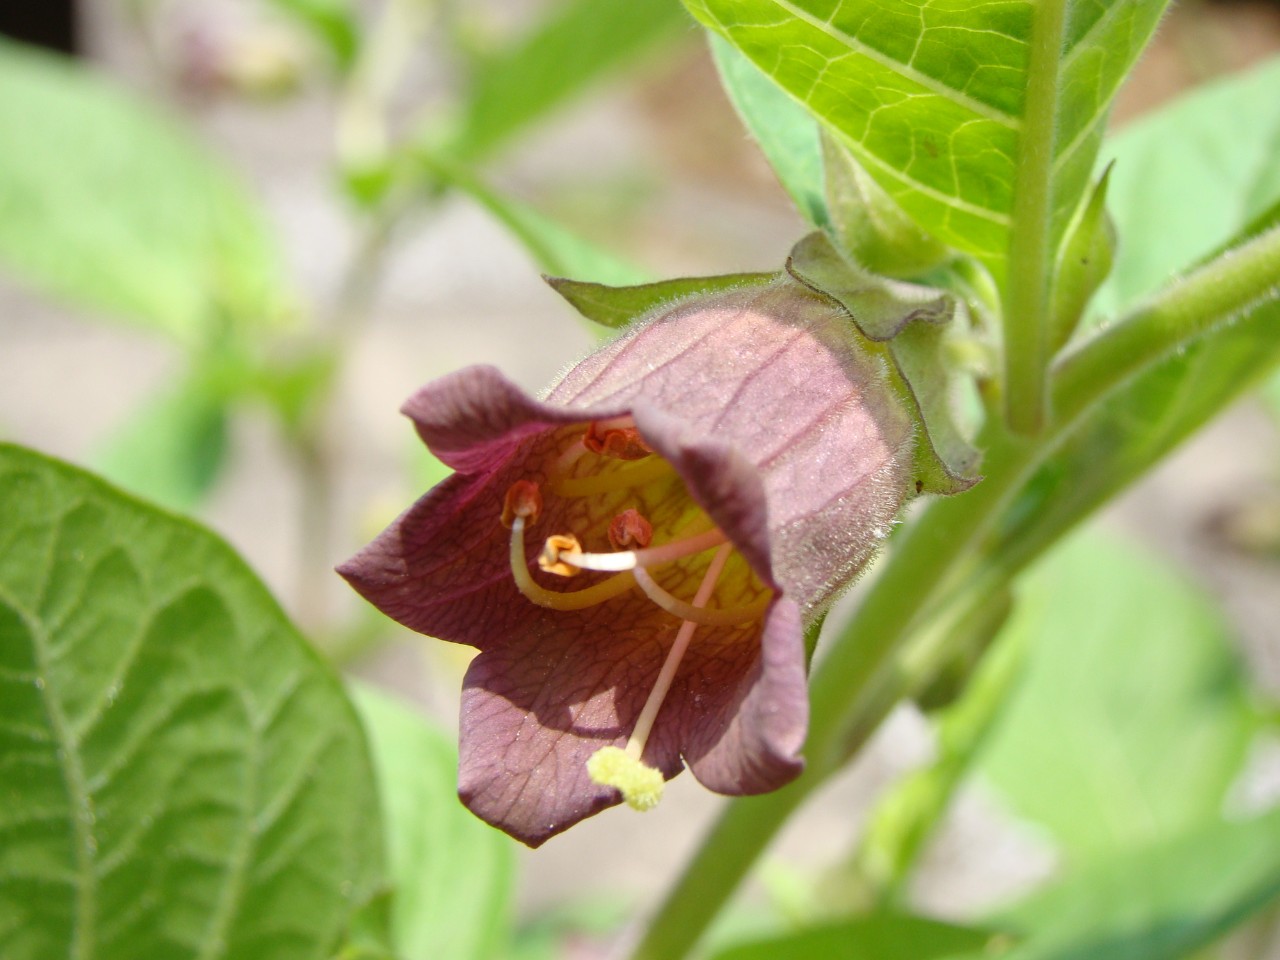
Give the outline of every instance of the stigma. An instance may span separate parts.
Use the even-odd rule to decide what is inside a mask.
[[[773,596],[743,561],[728,567],[735,548],[729,539],[693,501],[669,463],[649,448],[628,417],[592,423],[551,460],[549,474],[542,483],[529,479],[516,480],[506,492],[500,518],[510,532],[509,562],[514,585],[532,604],[558,611],[574,611],[612,602],[652,603],[654,629],[672,638],[656,678],[624,746],[606,745],[589,757],[586,772],[595,783],[616,789],[627,804],[638,810],[648,810],[660,802],[665,776],[645,760],[645,747],[686,655],[698,631],[729,630],[740,636],[743,626],[762,619]],[[532,565],[526,551],[526,535],[545,515],[579,517],[580,530],[550,530]],[[534,579],[533,565],[544,574],[567,581],[585,574],[592,583],[580,589],[553,590]],[[677,597],[681,583],[698,583],[693,597]],[[584,550],[582,542],[607,541],[608,550]],[[550,500],[544,505],[544,485]]]

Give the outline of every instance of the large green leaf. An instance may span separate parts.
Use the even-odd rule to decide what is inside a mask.
[[[1175,960],[1211,944],[1233,927],[1280,896],[1280,810],[1237,823],[1211,823],[1163,843],[1131,851],[1075,871],[1056,884],[1007,911],[999,920],[1028,935],[1025,943],[1004,956],[1008,960]]]
[[[786,935],[730,947],[714,954],[713,960],[941,960],[967,955],[982,948],[992,937],[988,932],[956,926],[909,915],[881,914],[805,929]]]
[[[1028,87],[1038,80],[1028,71],[1033,5],[1027,0],[1002,0],[981,4],[910,0],[686,0],[693,14],[727,39],[842,138],[858,160],[902,208],[939,239],[977,255],[1000,271],[1007,250],[1013,213],[1013,185],[1020,166]],[[1111,98],[1159,19],[1165,0],[1068,2],[1060,68],[1050,88],[1055,116],[1051,179],[1055,225],[1060,231],[1085,190]]]
[[[197,526],[143,505],[78,470],[7,444],[0,449],[0,951],[5,960],[136,960],[325,958],[380,878],[381,840],[372,772],[359,723],[336,678],[298,636],[262,585],[226,545]]]
[[[1150,555],[1114,540],[1090,536],[1071,541],[1037,568],[1022,592],[1022,602],[1007,629],[1021,633],[1031,652],[1026,675],[980,763],[980,769],[1001,788],[1017,812],[1047,826],[1072,862],[1095,860],[1136,845],[1169,839],[1216,817],[1256,728],[1241,669],[1220,614],[1183,579]]]
[[[1280,198],[1280,96],[1280,59],[1274,59],[1262,67],[1205,86],[1126,128],[1105,144],[1104,155],[1115,163],[1109,185],[1108,202],[1120,238],[1112,275],[1100,292],[1095,306],[1104,314],[1120,310],[1225,243]]]
[[[198,341],[211,324],[228,320],[259,324],[279,317],[287,305],[281,262],[262,213],[233,176],[180,127],[134,96],[77,63],[0,41],[0,254],[0,266],[40,290],[191,341]]]
[[[498,956],[509,933],[513,886],[512,843],[502,834],[479,821],[462,806],[456,795],[457,753],[451,738],[405,707],[370,690],[362,689],[355,700],[369,732],[384,814],[388,867],[392,885],[391,920],[392,943],[400,960],[485,960]]]
[[[674,38],[688,21],[677,0],[570,0],[554,7],[554,13],[511,47],[479,65],[474,87],[464,108],[460,129],[449,146],[459,159],[473,160],[493,152],[530,123],[665,39]]]

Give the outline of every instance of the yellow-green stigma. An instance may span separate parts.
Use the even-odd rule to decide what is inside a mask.
[[[616,746],[607,746],[599,750],[590,757],[587,763],[588,774],[595,783],[617,789],[629,806],[638,811],[646,811],[656,806],[661,799],[664,787],[664,777],[658,769],[648,766],[625,750]]]

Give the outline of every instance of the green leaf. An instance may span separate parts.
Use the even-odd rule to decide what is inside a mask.
[[[110,438],[96,457],[96,465],[105,478],[142,497],[174,510],[187,511],[199,505],[213,488],[225,464],[228,448],[228,412],[225,397],[200,380],[187,380],[152,397]]]
[[[832,234],[843,251],[856,263],[875,273],[891,277],[917,277],[941,265],[951,254],[946,247],[927,234],[900,208],[841,144],[832,136],[824,134],[822,140],[825,187]]]
[[[1008,960],[1176,960],[1209,945],[1280,895],[1280,810],[1238,823],[1211,823],[1163,843],[1150,845],[1075,871],[1056,884],[1005,912],[999,920],[1027,933],[1027,943],[1003,956]]]
[[[1000,272],[1007,251],[1030,71],[1028,65],[1033,4],[1020,0],[980,4],[921,4],[899,0],[834,3],[829,0],[686,0],[695,16],[729,41],[830,128],[885,191],[924,228],[949,245],[977,255]],[[1165,5],[1163,0],[1101,0],[1070,5],[1054,97],[1053,204],[1055,222],[1064,227],[1086,188],[1110,99],[1155,26]]]
[[[466,193],[506,226],[544,272],[556,276],[570,276],[604,284],[617,285],[637,284],[649,279],[645,271],[601,249],[525,203],[499,193],[456,163],[425,151],[418,151],[415,155],[430,175]]]
[[[7,960],[172,958],[289,960],[330,956],[354,911],[380,882],[381,835],[363,731],[338,681],[297,634],[266,590],[230,548],[202,528],[139,503],[78,470],[14,446],[0,446],[0,825],[0,952]]]
[[[227,320],[256,324],[278,320],[289,307],[280,257],[263,215],[236,179],[184,130],[144,102],[76,63],[0,40],[0,131],[5,131],[5,147],[0,153],[0,265],[33,287],[193,343],[200,342],[211,327]]]
[[[1113,274],[1098,295],[1097,310],[1103,314],[1115,314],[1223,244],[1280,198],[1280,166],[1274,162],[1280,148],[1280,59],[1274,59],[1262,67],[1207,85],[1128,127],[1105,144],[1104,157],[1115,164],[1107,195],[1120,241]]]
[[[813,927],[779,937],[733,946],[714,954],[712,960],[941,960],[958,957],[981,949],[992,939],[989,932],[951,925],[910,915],[878,914],[873,916]]]
[[[620,328],[656,309],[670,306],[686,297],[723,291],[751,285],[765,284],[775,279],[778,275],[759,273],[683,278],[630,286],[611,286],[547,276],[546,281],[584,317],[609,328]]]
[[[1025,678],[980,763],[980,769],[1004,791],[1015,811],[1048,827],[1073,863],[1102,859],[1126,848],[1170,839],[1217,816],[1256,728],[1241,668],[1220,613],[1181,577],[1152,557],[1118,541],[1091,536],[1071,541],[1039,566],[1021,591],[1022,601],[1007,629],[1024,635],[1031,652]]]
[[[675,38],[688,21],[676,0],[570,0],[553,8],[555,12],[509,49],[481,63],[465,109],[460,130],[446,149],[458,159],[473,161],[490,154],[531,123],[664,40]]]
[[[1116,244],[1116,231],[1106,209],[1107,189],[1112,167],[1108,166],[1091,193],[1088,201],[1068,233],[1059,254],[1049,328],[1047,332],[1051,352],[1055,352],[1067,342],[1078,327],[1090,300],[1112,269]]]
[[[830,221],[824,197],[823,150],[819,126],[812,114],[787,94],[730,44],[713,34],[709,37],[711,50],[723,86],[739,116],[759,145],[783,187],[791,197],[801,215],[816,228],[828,226]]]
[[[512,905],[514,866],[511,841],[476,818],[460,804],[456,792],[457,752],[451,738],[411,710],[370,689],[359,688],[355,700],[369,733],[386,828],[386,854],[393,891],[390,920],[393,950],[401,960],[487,960],[498,956],[508,937]]]

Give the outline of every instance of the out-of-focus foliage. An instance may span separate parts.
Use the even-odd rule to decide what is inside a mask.
[[[1114,268],[1094,303],[1100,315],[1114,314],[1226,243],[1280,199],[1280,96],[1280,59],[1212,83],[1129,125],[1103,147],[1103,157],[1114,164],[1107,201],[1120,239]]]
[[[1113,539],[1091,536],[1075,539],[1048,558],[1020,588],[1018,609],[1007,627],[1030,652],[1026,672],[979,764],[979,770],[999,786],[1014,811],[1049,828],[1069,864],[1096,861],[1128,848],[1162,842],[1217,819],[1258,725],[1243,671],[1220,612],[1182,577],[1149,554]]]
[[[967,928],[904,914],[879,914],[810,928],[795,933],[730,947],[714,954],[713,960],[944,960],[981,951],[992,938],[990,932]]]
[[[398,960],[491,960],[503,955],[510,935],[514,867],[510,840],[473,817],[458,801],[456,793],[457,750],[450,737],[407,708],[370,689],[358,689],[355,700],[369,734],[385,824],[384,842],[390,887],[390,944]]]
[[[671,41],[689,22],[677,0],[627,0],[626,4],[605,0],[572,0],[552,7],[527,35],[476,65],[473,86],[462,108],[459,128],[447,148],[460,161],[474,161],[494,152],[536,120],[664,40]]]
[[[292,299],[274,240],[261,211],[230,171],[184,128],[102,76],[76,63],[0,40],[0,130],[5,132],[0,156],[0,267],[40,290],[166,333],[190,345],[200,345],[216,329],[229,324],[273,326],[288,313]]]
[[[140,504],[77,470],[8,445],[0,453],[0,747],[4,771],[0,817],[0,953],[8,960],[138,958],[285,958],[329,956],[357,906],[370,897],[382,878],[381,829],[362,729],[336,678],[292,628],[268,593],[230,549],[203,529]]]

